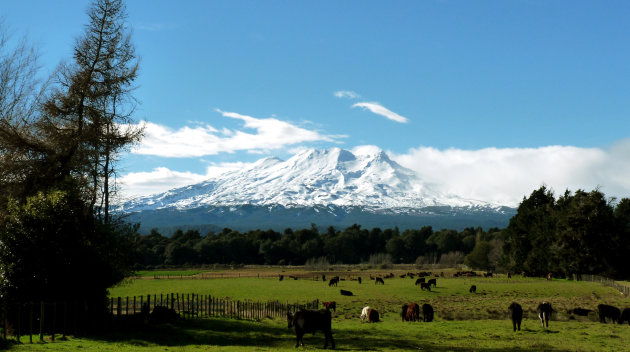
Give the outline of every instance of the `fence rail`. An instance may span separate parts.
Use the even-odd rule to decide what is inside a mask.
[[[596,282],[616,289],[622,293],[626,297],[630,296],[630,287],[625,285],[620,284],[613,280],[602,276],[586,274],[582,274],[578,279],[582,281]]]
[[[53,342],[57,336],[75,335],[87,332],[87,327],[95,327],[102,331],[121,329],[127,330],[139,322],[143,323],[149,320],[156,305],[172,309],[180,318],[193,319],[207,317],[222,317],[235,319],[258,320],[266,318],[285,318],[287,313],[302,309],[319,309],[319,301],[290,303],[284,303],[277,301],[258,302],[234,300],[207,295],[171,293],[126,297],[110,297],[106,309],[99,312],[90,311],[86,302],[33,302],[16,304],[3,307],[0,313],[0,324],[1,336],[6,340],[11,338],[19,342],[25,339],[31,344],[35,338],[43,342],[46,336]]]

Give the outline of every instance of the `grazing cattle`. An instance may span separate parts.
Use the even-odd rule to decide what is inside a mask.
[[[598,311],[601,324],[602,323],[606,323],[606,318],[610,318],[612,320],[613,324],[618,321],[621,315],[621,311],[617,307],[611,306],[609,305],[602,304],[598,305]]]
[[[415,321],[419,320],[419,312],[420,306],[416,303],[410,303],[407,310],[405,319],[408,321]]]
[[[434,285],[432,286],[436,287],[436,279],[434,278],[430,279],[427,282],[428,285]]]
[[[337,286],[338,282],[338,279],[334,278],[331,278],[328,285],[330,286],[328,287],[334,286],[332,285]]]
[[[549,320],[553,311],[553,309],[550,303],[546,302],[543,302],[538,305],[537,310],[538,316],[540,320],[543,327],[548,327]]]
[[[362,282],[362,278],[360,277],[357,278],[359,284],[363,283]]]
[[[283,281],[284,276],[283,275],[279,275],[279,281]]]
[[[295,347],[304,346],[303,337],[305,333],[314,333],[317,331],[322,331],[325,335],[325,343],[324,348],[327,348],[329,340],[331,342],[331,346],[334,350],[335,345],[331,329],[331,313],[327,310],[320,310],[316,311],[310,310],[299,310],[295,314],[287,313],[288,328],[294,328],[297,342]]]
[[[327,310],[331,310],[331,309],[336,312],[336,302],[334,301],[330,301],[328,302],[322,302],[322,303]]]
[[[472,285],[469,290],[470,293],[476,293],[476,289],[477,289],[476,285]]]
[[[508,279],[511,278],[511,273],[509,272],[507,272],[507,277]]]
[[[625,308],[622,312],[618,322],[619,324],[623,324],[624,321],[627,321],[630,326],[630,308]]]
[[[326,277],[325,274],[322,274],[322,281],[326,282],[324,281],[326,281]]]
[[[425,322],[429,322],[433,321],[434,317],[434,312],[433,307],[429,304],[424,303],[422,307],[423,321]]]
[[[384,285],[384,281],[383,278],[377,277],[375,280],[375,284],[378,284],[379,282]]]
[[[425,279],[423,276],[422,278],[418,278],[415,283],[416,287],[417,286],[421,283],[425,283]]]
[[[408,306],[409,305],[406,304],[402,305],[401,316],[403,323],[406,319],[407,315]]]
[[[406,276],[406,274],[402,274],[401,276],[400,274],[400,278],[405,278]]]
[[[421,290],[427,289],[425,290],[431,291],[430,284],[422,282],[420,284]]]
[[[367,306],[362,309],[361,318],[362,322],[366,320],[368,317],[368,313],[371,307]]]
[[[509,316],[512,321],[514,331],[521,330],[521,325],[523,314],[523,310],[520,304],[513,302],[508,308],[508,312]]]
[[[484,273],[484,277],[488,278],[489,277],[493,277],[493,273],[491,272],[486,272],[488,273]]]
[[[547,280],[551,280],[552,278],[552,273],[548,273],[546,277]]]
[[[348,296],[353,296],[353,293],[351,291],[347,291],[342,289],[340,291],[341,295]]]
[[[379,322],[380,320],[378,311],[374,309],[369,309],[367,314],[368,316],[368,322],[373,323]]]
[[[180,318],[179,314],[173,309],[163,306],[155,306],[149,316],[149,323],[154,324],[159,324],[172,323]]]
[[[569,311],[568,309],[567,314],[573,314],[581,316],[588,316],[589,313],[594,311],[592,310],[580,308],[575,308],[570,310]]]

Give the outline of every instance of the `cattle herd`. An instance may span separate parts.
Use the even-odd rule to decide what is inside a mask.
[[[321,330],[325,336],[324,348],[327,348],[329,342],[334,350],[335,345],[331,330],[332,320],[331,310],[336,312],[337,305],[335,301],[321,302],[326,309],[316,310],[300,310],[292,314],[287,312],[288,327],[295,329],[296,339],[296,347],[304,346],[303,337],[305,333],[314,333]],[[413,302],[402,305],[401,318],[403,322],[414,322],[418,321],[429,322],[434,321],[434,308],[426,302],[421,306],[417,303]],[[630,326],[630,308],[626,308],[622,311],[618,308],[610,305],[600,304],[597,311],[601,323],[606,323],[607,319],[614,323],[622,324],[627,321]],[[507,311],[514,331],[520,331],[524,312],[522,306],[513,301],[509,306]],[[550,319],[554,310],[550,302],[543,301],[537,306],[536,311],[538,317],[543,328],[548,328]],[[431,290],[431,286],[437,287],[437,278],[426,279],[427,273],[421,273],[415,274],[409,273],[400,277],[414,278],[414,274],[420,276],[415,282],[415,286],[420,286],[421,290]],[[381,316],[377,310],[366,305],[361,311],[360,318],[362,322],[375,323],[381,321]],[[582,308],[575,308],[566,312],[570,314],[585,316],[595,311]],[[383,278],[393,278],[394,274],[388,274],[381,277],[369,275],[376,284],[385,285]],[[465,276],[469,277],[478,275],[473,272],[456,272],[455,277]],[[338,275],[330,279],[329,286],[337,286],[340,279]],[[354,293],[341,289],[341,295],[352,296]],[[472,285],[469,290],[470,293],[476,293],[477,289],[476,285]],[[485,273],[484,277],[492,277],[493,273]],[[546,279],[551,281],[552,275],[548,274]],[[361,283],[361,277],[350,280],[355,280]],[[326,282],[326,278],[322,274],[322,280]],[[512,277],[508,272],[507,278]],[[280,280],[284,279],[280,275]]]

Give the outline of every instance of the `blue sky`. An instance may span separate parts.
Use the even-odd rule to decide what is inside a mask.
[[[146,141],[121,161],[121,175],[127,194],[145,194],[199,181],[220,172],[271,155],[287,159],[296,149],[308,147],[352,149],[362,145],[376,145],[431,183],[471,198],[514,204],[544,182],[560,193],[565,189],[600,187],[609,196],[630,197],[630,51],[630,1],[160,1],[127,1],[128,17],[141,68],[135,95],[141,102],[135,119],[148,123]],[[75,38],[82,34],[89,2],[72,0],[58,1],[0,0],[0,16],[16,37],[24,35],[41,50],[43,72],[51,72],[61,60],[70,60]]]

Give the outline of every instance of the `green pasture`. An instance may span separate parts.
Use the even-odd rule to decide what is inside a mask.
[[[192,293],[244,301],[264,301],[277,300],[281,302],[302,303],[316,299],[323,301],[336,301],[338,306],[337,319],[341,317],[350,319],[359,317],[362,307],[368,305],[385,314],[399,314],[400,305],[410,302],[429,303],[434,306],[438,319],[447,320],[505,319],[507,307],[514,301],[520,303],[529,317],[534,318],[536,305],[542,301],[550,301],[557,312],[555,318],[561,320],[572,319],[565,311],[578,307],[596,310],[597,305],[601,303],[611,304],[620,307],[630,306],[630,301],[614,289],[597,283],[560,280],[547,281],[539,278],[525,278],[517,277],[512,279],[500,278],[437,278],[437,287],[430,292],[421,290],[414,284],[416,279],[404,278],[385,279],[385,285],[376,285],[369,278],[360,284],[356,281],[340,281],[337,287],[329,287],[327,282],[304,279],[279,281],[275,278],[205,279],[180,279],[130,280],[110,290],[110,296],[115,297],[137,296],[150,294],[185,293]],[[340,295],[340,289],[352,291],[354,296],[349,297]],[[477,294],[469,294],[469,287],[473,284],[477,286]],[[589,320],[596,320],[597,316],[591,316]],[[585,320],[582,316],[576,319]]]
[[[305,279],[280,281],[275,278],[200,279],[142,279],[130,280],[110,290],[111,297],[169,293],[194,293],[238,300],[296,302],[336,300],[339,308],[333,314],[333,332],[338,350],[361,351],[402,351],[417,350],[448,351],[626,351],[630,337],[630,325],[599,324],[596,313],[585,317],[573,317],[565,311],[578,307],[593,309],[601,302],[624,308],[630,306],[630,301],[615,290],[595,283],[515,277],[510,279],[503,278],[437,278],[437,287],[430,292],[422,291],[414,285],[415,279],[403,278],[385,279],[385,285],[376,285],[369,278],[361,284],[351,280],[340,281],[339,287],[329,287],[327,282]],[[46,351],[261,351],[295,351],[295,336],[282,319],[255,321],[219,318],[207,318],[155,326],[148,326],[140,332],[117,332],[94,338],[70,338],[66,341],[60,341],[12,346],[11,350]],[[433,323],[401,322],[400,305],[410,302],[429,303],[435,307],[436,318]],[[505,312],[512,301],[520,302],[526,312],[521,332],[514,332]],[[548,328],[542,328],[534,312],[536,305],[543,300],[551,302],[556,311]],[[361,307],[369,305],[382,313],[382,322],[373,324],[360,322]],[[324,341],[323,333],[305,335],[306,350],[322,349]],[[340,296],[339,289],[353,291],[354,297]],[[471,284],[477,285],[477,294],[468,293]]]
[[[333,323],[333,333],[337,349],[344,351],[490,351],[627,351],[627,342],[630,338],[630,327],[592,322],[552,321],[548,329],[541,328],[537,320],[525,319],[520,332],[513,332],[509,320],[436,321],[431,323],[402,322],[391,315],[379,324],[362,323],[357,320],[336,319]],[[200,319],[169,325],[156,326],[138,333],[126,333],[110,334],[97,339],[75,338],[63,341],[13,346],[12,350],[39,351],[145,351],[149,352],[166,351],[295,351],[295,337],[293,332],[287,328],[286,322],[278,320],[264,320],[260,322],[222,319]],[[321,350],[325,341],[322,333],[304,335],[305,350]]]

